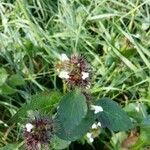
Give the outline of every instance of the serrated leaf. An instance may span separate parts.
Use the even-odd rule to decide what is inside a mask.
[[[66,140],[71,139],[69,140],[73,139],[72,134],[73,131],[74,133],[75,128],[78,127],[86,116],[87,114],[87,107],[86,100],[84,95],[76,91],[73,91],[64,96],[60,103],[57,115],[57,117],[56,117],[60,127],[61,127],[61,130],[57,132],[59,137]]]
[[[132,128],[132,124],[130,119],[124,110],[115,102],[107,98],[103,98],[99,100],[98,100],[96,104],[97,105],[101,106],[103,108],[103,112],[101,112],[97,114],[97,118],[101,123],[103,127],[106,127],[111,130],[116,131],[124,131],[128,130]]]
[[[26,104],[20,108],[20,109],[9,121],[9,123],[16,122],[21,122],[26,119],[28,111],[32,110],[33,111],[37,111],[37,110],[41,112],[49,113],[52,112],[53,108],[55,108],[59,101],[61,97],[61,93],[57,91],[52,91],[48,93],[43,93],[37,94],[32,96],[31,99],[30,103]]]
[[[95,121],[95,117],[93,113],[94,112],[89,111],[86,116],[87,117],[83,118],[80,124],[76,126],[71,130],[69,132],[63,128],[62,124],[60,122],[60,126],[61,128],[57,131],[56,135],[57,133],[57,136],[65,140],[72,141],[74,141],[80,138],[85,134],[88,132],[92,125]]]

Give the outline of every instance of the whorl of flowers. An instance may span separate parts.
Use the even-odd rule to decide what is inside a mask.
[[[60,57],[60,62],[55,65],[56,68],[58,73],[59,77],[65,80],[67,84],[68,84],[72,87],[76,86],[80,87],[84,87],[88,88],[90,86],[91,70],[89,65],[86,60],[86,59],[81,56],[77,55],[71,55],[69,58],[66,54],[62,54]]]
[[[90,133],[89,131],[86,135],[87,139],[91,144],[94,140],[94,138],[98,137],[100,133],[100,131],[101,123],[99,122],[94,123],[91,127]]]
[[[52,137],[53,137],[54,131],[54,122],[52,120],[45,118],[35,118],[35,119],[25,125],[24,136],[26,147],[27,150],[40,150],[44,145],[45,149],[46,149],[48,145],[49,144]]]

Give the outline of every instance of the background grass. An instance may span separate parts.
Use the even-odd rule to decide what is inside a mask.
[[[69,54],[77,52],[82,54],[88,59],[92,66],[93,70],[93,79],[91,91],[95,96],[100,97],[106,96],[111,98],[118,102],[124,107],[131,103],[140,104],[142,103],[146,108],[147,113],[150,112],[150,0],[64,0],[0,0],[0,115],[0,147],[9,143],[13,143],[19,140],[20,132],[14,125],[7,125],[7,121],[14,115],[20,106],[24,104],[31,95],[42,91],[54,89],[62,89],[61,80],[57,78],[53,66],[54,62],[59,54],[64,53]],[[107,143],[109,149],[116,149],[115,144],[111,141],[106,142],[99,139],[103,143]]]

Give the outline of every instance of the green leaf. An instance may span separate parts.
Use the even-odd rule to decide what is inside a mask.
[[[70,144],[72,142],[64,140],[63,140],[59,138],[56,136],[55,135],[52,141],[52,145],[53,149],[57,150],[61,150],[67,148]]]
[[[56,135],[57,133],[57,136],[65,140],[72,141],[74,141],[80,138],[85,134],[88,132],[92,125],[95,121],[95,117],[93,113],[94,112],[89,111],[85,117],[86,118],[83,118],[79,125],[75,126],[72,130],[68,130],[64,128],[62,123],[59,122],[60,127],[62,127],[57,131]]]
[[[103,108],[103,112],[101,112],[97,114],[97,118],[101,123],[103,127],[106,127],[111,130],[116,131],[125,131],[132,128],[132,124],[130,119],[124,110],[120,107],[119,106],[117,103],[107,98],[103,98],[99,100],[98,100],[96,104],[97,105],[101,106]]]
[[[18,74],[16,74],[12,75],[9,79],[9,83],[13,86],[18,86],[26,84],[25,83],[25,82],[22,76]]]
[[[2,86],[5,82],[8,76],[8,75],[5,69],[4,68],[0,68],[0,86]]]
[[[7,145],[1,148],[0,149],[1,150],[18,150],[17,145],[18,144],[7,144]]]
[[[35,111],[37,110],[41,112],[48,113],[52,112],[54,108],[56,108],[61,97],[61,93],[57,91],[52,91],[48,93],[42,93],[34,95],[31,97],[31,101],[27,104],[26,104],[20,108],[20,109],[9,121],[9,123],[16,122],[21,122],[25,120],[29,111]]]
[[[140,134],[139,138],[132,148],[132,150],[140,150],[149,145],[150,133],[150,115],[145,118],[143,120],[140,124]]]
[[[147,109],[145,105],[141,103],[130,103],[126,106],[125,106],[124,110],[128,113],[128,115],[134,119],[139,123],[142,121],[145,116],[147,116]]]
[[[0,87],[0,94],[10,95],[15,93],[17,91],[15,89],[11,87],[7,84],[6,83],[4,84]]]
[[[142,140],[143,141],[145,142],[143,143],[149,144],[150,134],[150,115],[148,116],[147,117],[143,119],[142,123],[140,125],[140,137]]]
[[[87,107],[86,100],[84,95],[76,91],[73,91],[64,96],[61,101],[59,107],[56,119],[58,121],[60,128],[57,133],[59,137],[65,140],[73,140],[78,138],[73,136],[77,136],[75,135],[71,134],[77,131],[78,132],[76,129],[77,127],[80,131],[80,128],[78,127],[82,127],[81,123],[82,123],[84,119],[85,119],[86,123],[87,122],[85,118],[86,116],[87,114]],[[82,133],[78,133],[77,137],[81,136]]]

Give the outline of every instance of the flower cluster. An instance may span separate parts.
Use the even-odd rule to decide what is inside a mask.
[[[100,131],[101,123],[99,122],[95,123],[94,123],[91,128],[90,132],[87,133],[86,136],[89,142],[92,143],[94,140],[94,138],[98,137],[99,133],[100,135]]]
[[[56,68],[58,73],[59,77],[65,80],[67,84],[68,84],[72,87],[76,86],[81,87],[86,87],[86,88],[90,86],[90,81],[91,73],[89,65],[85,59],[81,56],[75,55],[71,55],[70,59],[66,54],[62,54],[60,57],[60,62],[55,65]]]
[[[25,125],[24,137],[27,150],[37,150],[41,149],[42,145],[43,147],[44,145],[46,150],[46,147],[50,141],[51,137],[52,138],[54,130],[54,125],[53,121],[45,118],[35,118],[34,120],[30,122]]]
[[[90,133],[89,131],[86,135],[86,136],[89,142],[92,143],[93,142],[95,137],[96,137],[100,134],[100,130],[99,130],[101,126],[101,123],[99,122],[94,123],[91,127]],[[97,113],[103,112],[103,108],[101,106],[95,105],[90,105],[91,109],[90,107],[90,110],[94,111],[94,114],[99,114]]]

